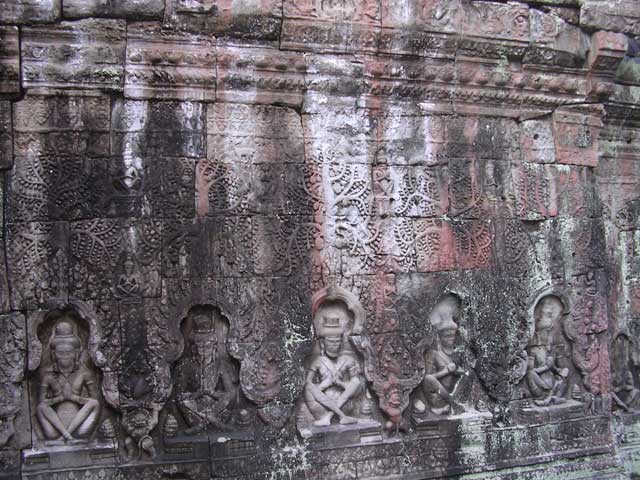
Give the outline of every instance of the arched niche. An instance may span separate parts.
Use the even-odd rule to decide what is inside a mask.
[[[315,293],[312,298],[312,318],[315,336],[320,337],[326,334],[332,334],[339,333],[346,336],[359,335],[363,333],[365,322],[365,312],[359,300],[354,294],[343,288],[335,285],[331,285]]]
[[[99,324],[94,313],[88,304],[78,300],[72,300],[67,303],[57,301],[51,309],[33,314],[29,331],[29,350],[30,392],[35,442],[43,442],[47,445],[67,445],[87,442],[95,437],[100,422],[105,416],[105,402],[115,405],[111,393],[118,390],[106,384],[113,380],[113,376],[103,374],[102,368],[106,366],[106,360],[99,348],[101,338]]]

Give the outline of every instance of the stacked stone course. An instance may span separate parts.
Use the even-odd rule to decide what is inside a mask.
[[[616,479],[640,477],[640,8],[635,0],[547,0],[502,2],[479,0],[0,0],[0,479],[289,479],[557,478]]]

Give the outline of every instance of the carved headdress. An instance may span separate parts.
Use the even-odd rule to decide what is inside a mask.
[[[437,304],[430,316],[430,321],[432,325],[438,333],[449,330],[457,331],[460,326],[453,320],[458,317],[460,305],[459,299],[455,295],[449,294],[443,297]]]
[[[49,342],[50,355],[51,355],[53,361],[54,369],[58,370],[58,364],[56,360],[56,351],[59,346],[66,345],[70,345],[76,353],[74,361],[75,363],[75,368],[77,368],[82,348],[82,342],[80,338],[76,333],[74,325],[68,321],[62,320],[56,324]]]
[[[63,320],[56,324],[52,335],[49,344],[51,351],[54,351],[59,345],[66,344],[71,344],[76,350],[80,349],[82,344],[81,340],[76,333],[73,325],[69,321]]]
[[[555,320],[561,317],[562,313],[562,304],[558,298],[551,295],[549,295],[542,298],[536,307],[535,314],[535,326],[537,331],[551,329]]]

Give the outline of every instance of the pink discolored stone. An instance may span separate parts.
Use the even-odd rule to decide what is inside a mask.
[[[582,165],[595,167],[598,163],[598,136],[603,123],[599,115],[573,112],[569,110],[556,110],[553,114],[553,128],[556,162],[563,164]]]
[[[590,71],[595,72],[609,72],[609,74],[615,72],[627,52],[628,41],[624,34],[602,31],[598,31],[592,35],[588,63]]]

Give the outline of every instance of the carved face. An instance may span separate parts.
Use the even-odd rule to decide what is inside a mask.
[[[217,337],[212,318],[209,313],[203,312],[198,312],[193,315],[193,321],[194,329],[191,335],[192,342],[195,347],[197,355],[201,358],[207,358],[211,359],[215,357],[217,346]]]
[[[134,264],[132,260],[131,259],[127,259],[124,263],[124,268],[127,275],[128,275],[132,274],[134,266]]]
[[[131,415],[130,420],[132,426],[137,429],[141,429],[147,427],[148,421],[148,414],[143,410],[137,410]]]
[[[549,330],[552,326],[555,315],[554,308],[548,303],[542,308],[542,312],[540,324],[541,330]]]
[[[628,371],[625,376],[626,382],[625,382],[627,386],[629,386],[633,387],[635,382],[634,381],[632,372]]]
[[[215,336],[212,337],[210,333],[200,333],[194,332],[193,337],[193,341],[197,354],[200,358],[207,359],[212,359],[215,357],[217,349],[217,344]]]
[[[456,329],[450,328],[439,331],[439,336],[442,347],[448,349],[452,349],[455,344],[457,333]]]
[[[52,353],[53,361],[56,365],[58,370],[62,372],[73,372],[76,368],[76,361],[80,351],[73,343],[70,342],[58,343]]]
[[[322,339],[323,344],[325,353],[329,358],[336,358],[340,355],[342,348],[342,336],[330,336]]]
[[[52,339],[50,344],[52,360],[58,371],[68,373],[75,371],[81,350],[80,340],[74,332],[71,324],[66,321],[62,321],[56,325]]]
[[[536,332],[550,332],[561,314],[562,308],[560,301],[553,297],[549,296],[542,299],[539,311],[536,320]]]

